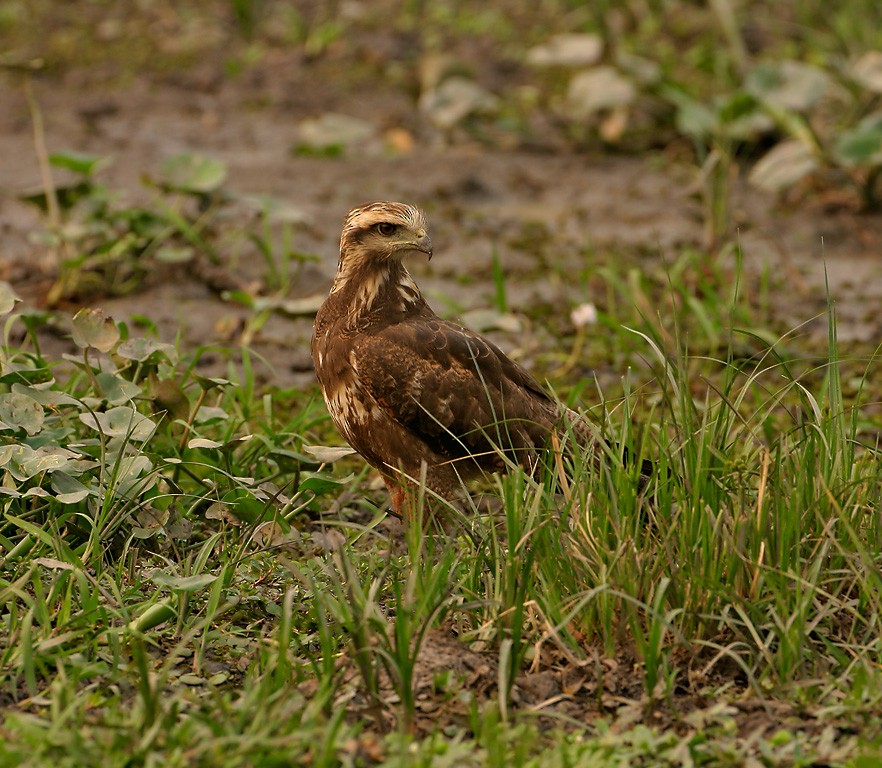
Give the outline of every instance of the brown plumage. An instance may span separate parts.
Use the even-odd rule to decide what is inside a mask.
[[[578,415],[549,396],[534,378],[486,338],[436,315],[428,305],[402,262],[406,257],[433,255],[425,218],[418,208],[397,202],[376,202],[351,210],[345,220],[340,243],[340,259],[334,283],[315,320],[312,355],[319,383],[333,421],[351,446],[382,474],[397,513],[408,516],[411,494],[423,477],[428,490],[453,501],[463,492],[463,482],[485,471],[504,470],[507,458],[531,470],[556,428],[571,429],[583,442],[592,439],[589,427]]]

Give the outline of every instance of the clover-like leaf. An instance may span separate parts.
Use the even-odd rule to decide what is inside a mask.
[[[222,408],[214,406],[200,406],[194,418],[194,423],[201,424],[228,419],[229,417],[226,411]]]
[[[220,502],[214,502],[208,508],[205,513],[206,519],[216,520],[220,520],[235,526],[241,526],[242,520],[231,512],[228,504]]]
[[[157,363],[162,357],[174,364],[178,359],[177,351],[174,345],[143,337],[123,341],[116,350],[116,354],[123,358],[140,362],[146,362],[150,360]]]
[[[103,352],[109,352],[119,340],[120,332],[118,327],[111,317],[107,316],[101,309],[89,308],[82,308],[74,317],[72,323],[72,333],[73,341],[81,348],[86,349],[91,347]]]
[[[94,492],[86,485],[62,471],[54,471],[51,476],[51,486],[56,495],[56,499],[61,503],[66,504],[73,504],[81,501]]]
[[[108,403],[112,405],[118,405],[130,402],[136,397],[141,394],[141,387],[138,385],[116,374],[106,371],[96,374],[96,379]]]
[[[225,164],[218,160],[204,155],[193,153],[184,153],[169,158],[163,165],[162,170],[165,177],[165,184],[172,189],[188,193],[205,194],[216,191],[223,183],[226,178],[227,170]]]
[[[13,478],[19,481],[24,481],[44,472],[62,469],[67,465],[76,454],[58,446],[42,446],[36,450],[25,444],[15,444],[0,447],[0,466],[6,469]]]
[[[161,531],[168,521],[170,514],[169,509],[158,509],[151,506],[140,509],[135,517],[138,524],[132,531],[136,538],[143,539],[149,538]]]
[[[47,407],[54,408],[65,405],[80,405],[80,402],[74,397],[62,391],[53,389],[48,389],[41,386],[30,386],[19,383],[14,383],[11,387],[12,392],[25,395],[42,405]]]
[[[155,475],[149,476],[153,466],[149,458],[143,455],[122,457],[116,468],[114,492],[116,496],[132,499],[138,496],[155,484]]]
[[[24,429],[30,435],[35,435],[41,430],[44,419],[43,407],[34,399],[27,395],[16,392],[0,394],[0,428]]]
[[[137,411],[133,407],[126,405],[121,405],[102,412],[91,412],[79,414],[80,420],[87,426],[98,431],[106,436],[124,438],[137,442],[143,442],[150,438],[156,429],[156,424],[150,419]]]

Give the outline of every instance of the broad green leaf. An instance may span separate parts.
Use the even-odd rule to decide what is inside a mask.
[[[176,576],[157,570],[149,575],[150,580],[159,585],[167,587],[177,592],[192,592],[205,587],[213,583],[218,577],[212,574],[199,574],[188,576]]]
[[[614,67],[605,65],[582,71],[573,77],[568,86],[565,104],[567,116],[574,120],[581,121],[589,118],[600,111],[631,104],[636,97],[637,92],[633,82]]]
[[[350,448],[337,446],[312,446],[304,445],[303,450],[319,463],[333,463],[333,462],[351,455],[356,452]]]
[[[251,209],[267,217],[269,221],[296,225],[309,223],[312,219],[303,208],[295,206],[287,201],[270,195],[261,194],[257,195],[247,195],[239,196],[238,199]]]
[[[45,363],[33,355],[22,353],[15,359],[4,359],[0,355],[0,384],[13,384],[25,382],[30,382],[36,384],[45,383],[53,380],[52,371]]]
[[[351,481],[353,474],[343,478],[339,478],[323,473],[304,473],[303,478],[298,488],[299,492],[310,491],[316,495],[320,496],[335,490]]]
[[[836,141],[835,152],[842,162],[848,166],[861,166],[870,167],[882,165],[882,112],[876,112],[862,119],[856,127],[851,130],[843,132]]]
[[[105,371],[96,375],[96,379],[108,403],[112,405],[118,405],[131,402],[135,398],[141,394],[141,388],[136,384],[122,377],[110,372]]]
[[[61,209],[66,211],[73,207],[78,201],[94,192],[94,185],[90,179],[85,179],[69,184],[59,185],[54,188],[54,195]],[[44,212],[48,212],[49,207],[48,198],[43,191],[18,196],[20,200],[36,206]]]
[[[140,539],[144,539],[149,538],[159,532],[168,521],[170,514],[169,509],[158,509],[151,506],[140,509],[135,517],[136,521],[138,525],[132,529],[133,535]]]
[[[0,447],[0,466],[6,469],[15,480],[24,481],[36,475],[46,471],[53,471],[64,468],[75,455],[66,449],[56,446],[46,446],[36,449],[24,444],[14,444]]]
[[[92,412],[79,414],[79,419],[87,426],[100,432],[106,436],[123,438],[142,443],[151,437],[156,428],[156,424],[152,420],[136,411],[132,406],[121,405],[102,412]]]
[[[163,165],[162,170],[165,177],[165,182],[168,187],[184,192],[204,194],[216,191],[223,183],[226,178],[227,172],[225,164],[218,160],[203,155],[191,153],[185,153],[169,158]]]
[[[144,362],[152,359],[164,358],[172,363],[176,363],[178,358],[177,351],[173,345],[148,338],[129,339],[121,343],[116,350],[116,354],[123,358],[140,362]]]
[[[192,673],[186,673],[181,675],[177,679],[178,683],[189,686],[196,686],[205,685],[206,679],[198,674]]]
[[[150,472],[153,466],[152,462],[147,456],[141,455],[123,457],[120,461],[117,468],[117,481],[118,487],[126,483],[132,483],[141,479],[144,474]]]
[[[33,558],[33,562],[47,568],[55,570],[76,570],[77,567],[73,564],[62,561],[55,558],[43,557]]]
[[[51,476],[51,487],[55,492],[56,498],[60,503],[67,504],[73,504],[81,501],[94,492],[80,481],[61,471],[54,471]]]
[[[196,252],[194,248],[190,246],[175,246],[167,245],[157,249],[154,254],[154,258],[160,262],[174,264],[185,263],[191,261],[194,257]]]
[[[100,169],[107,166],[112,162],[110,157],[105,156],[101,156],[72,151],[67,151],[49,154],[49,163],[56,167],[66,169],[85,176],[91,176]]]
[[[678,131],[688,136],[700,139],[705,139],[717,132],[719,126],[717,112],[705,103],[697,100],[683,90],[670,86],[663,86],[659,89],[661,94],[678,108],[675,120]]]
[[[58,446],[44,446],[34,450],[32,454],[21,461],[21,469],[30,477],[49,471],[54,471],[65,468],[74,456],[72,452]]]
[[[219,407],[211,406],[201,406],[198,410],[195,417],[194,422],[198,424],[202,424],[213,421],[220,420],[225,420],[229,418],[229,416],[225,410]]]
[[[80,347],[84,349],[92,347],[102,352],[109,352],[119,340],[120,332],[118,327],[111,317],[107,316],[101,309],[85,308],[76,313],[72,321],[73,331],[72,335],[75,343]]]
[[[0,468],[4,467],[7,463],[11,461],[16,450],[22,446],[15,444],[11,444],[0,446]]]
[[[203,438],[194,438],[188,442],[188,448],[195,449],[203,448],[204,449],[217,449],[228,453],[235,450],[245,443],[252,439],[254,435],[245,435],[225,442],[221,442]],[[249,484],[253,481],[253,478],[235,478],[238,480],[245,481]],[[179,421],[175,423],[183,423]]]
[[[128,624],[128,630],[136,632],[144,632],[155,627],[164,622],[175,619],[177,614],[171,600],[166,600],[161,602],[152,604],[139,616]]]
[[[65,405],[73,405],[77,406],[81,404],[77,399],[63,391],[52,389],[47,389],[42,386],[30,386],[19,383],[13,383],[10,390],[15,393],[19,393],[27,396],[46,407],[55,408]]]
[[[42,405],[27,395],[16,392],[0,394],[0,430],[5,426],[14,429],[24,429],[30,436],[38,433],[42,427],[44,420],[44,411]]]
[[[125,499],[131,501],[138,500],[158,482],[158,474],[152,471],[153,467],[152,461],[143,455],[121,457],[114,468],[114,473],[111,479],[111,492],[114,499]]]
[[[191,449],[199,449],[197,448],[212,449],[222,447],[224,443],[204,438],[195,438],[188,441],[187,447]]]
[[[878,94],[882,94],[882,51],[866,51],[852,66],[850,71],[853,78],[859,83],[869,90]]]
[[[758,161],[749,174],[749,182],[758,188],[775,193],[786,189],[817,169],[817,160],[808,147],[799,140],[787,140],[776,145]]]
[[[196,373],[194,377],[199,384],[201,388],[207,392],[214,388],[221,388],[229,386],[233,384],[231,380],[220,377],[207,377]]]
[[[21,300],[14,291],[9,283],[5,281],[0,281],[0,315],[6,314],[12,310],[15,306],[15,304]]]
[[[806,111],[818,101],[828,91],[831,81],[829,76],[823,69],[794,60],[787,60],[778,62],[761,62],[746,76],[745,85],[750,94],[773,107],[801,112]]]
[[[256,498],[244,488],[234,488],[224,494],[222,500],[229,513],[239,520],[251,524],[261,520],[266,510],[266,504]]]

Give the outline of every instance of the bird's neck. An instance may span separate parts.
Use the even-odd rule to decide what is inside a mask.
[[[374,312],[382,312],[386,317],[397,313],[407,314],[425,306],[425,302],[419,289],[402,263],[396,260],[380,264],[349,263],[340,265],[331,290],[331,295],[336,297],[345,306],[347,315],[352,319],[356,320]]]

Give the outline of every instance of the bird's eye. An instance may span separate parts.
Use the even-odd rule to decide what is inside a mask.
[[[388,222],[382,222],[377,225],[377,230],[381,235],[386,236],[390,236],[395,232],[397,227],[393,224]]]

